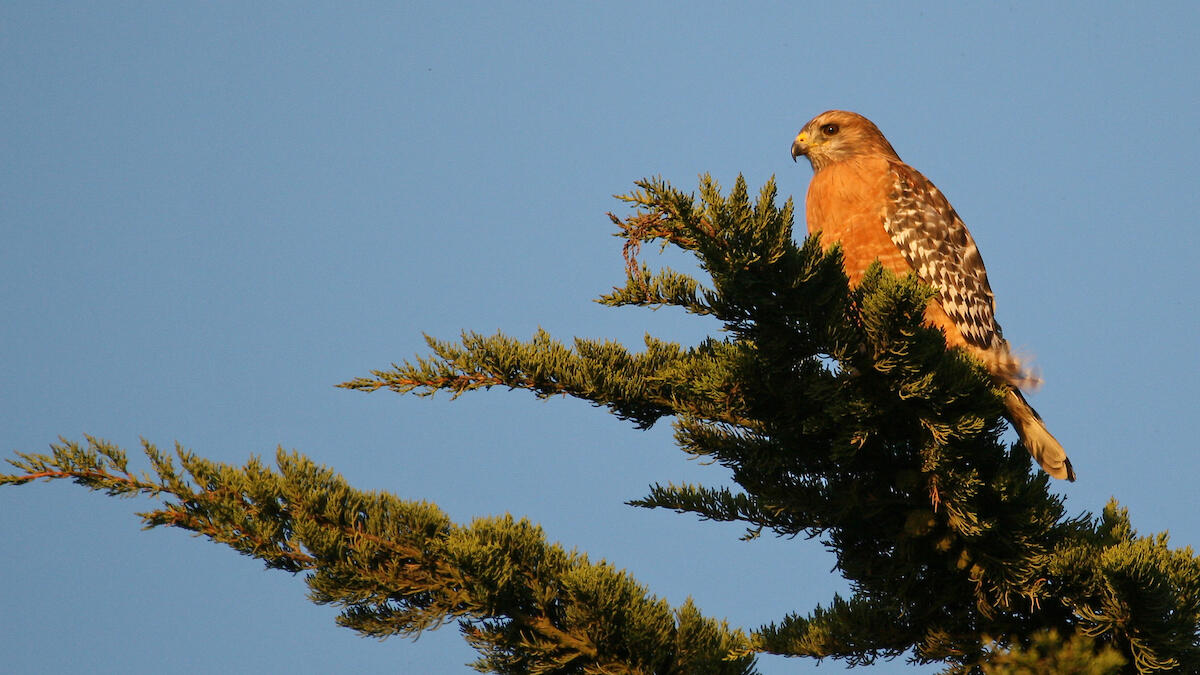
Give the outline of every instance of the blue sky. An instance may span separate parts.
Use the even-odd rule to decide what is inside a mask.
[[[685,460],[664,426],[642,433],[583,403],[499,391],[433,400],[342,391],[332,385],[425,351],[421,332],[452,339],[461,329],[616,338],[636,348],[645,332],[691,344],[717,329],[713,323],[669,311],[610,310],[590,301],[624,278],[619,243],[605,214],[639,177],[659,175],[688,190],[707,171],[728,187],[741,172],[754,188],[775,174],[782,194],[802,200],[811,172],[787,153],[803,122],[829,107],[856,110],[875,120],[902,156],[947,193],[983,251],[1007,337],[1037,360],[1046,384],[1032,399],[1079,469],[1078,484],[1055,483],[1073,512],[1098,511],[1112,495],[1128,506],[1141,533],[1169,530],[1176,545],[1200,545],[1197,441],[1190,425],[1200,396],[1200,286],[1196,283],[1200,78],[1200,6],[1189,2],[1097,9],[1093,3],[768,3],[522,3],[6,3],[0,5],[0,422],[0,450],[40,452],[59,436],[93,434],[134,449],[140,437],[234,464],[282,445],[338,469],[353,485],[436,502],[456,519],[508,512],[542,523],[550,539],[608,559],[677,605],[691,594],[705,612],[751,628],[828,600],[845,586],[817,541],[736,541],[741,529],[622,505],[657,481],[725,483],[725,471]],[[178,531],[141,532],[134,514],[151,503],[108,499],[68,484],[0,489],[0,650],[13,672],[363,672],[466,673],[472,656],[452,626],[411,641],[368,641],[334,625],[335,610],[308,603],[303,582]],[[811,662],[763,657],[763,673],[807,672]],[[929,673],[896,661],[871,672]]]

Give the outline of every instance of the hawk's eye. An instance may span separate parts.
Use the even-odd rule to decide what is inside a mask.
[[[827,136],[832,136],[837,134],[839,130],[839,126],[836,124],[828,124],[821,127],[822,133]]]

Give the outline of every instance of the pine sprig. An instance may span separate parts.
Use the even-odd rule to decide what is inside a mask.
[[[1064,639],[1057,630],[1038,631],[1020,644],[1005,649],[993,642],[989,644],[986,660],[982,666],[982,675],[1026,675],[1040,673],[1087,675],[1117,675],[1123,672],[1128,662],[1119,652],[1110,646],[1082,634],[1076,634]],[[968,670],[964,668],[950,668],[942,675],[968,675]]]
[[[644,265],[629,274],[625,286],[614,288],[613,292],[601,296],[597,301],[602,304],[614,307],[633,305],[655,308],[666,306],[674,306],[683,308],[690,313],[700,315],[713,315],[713,309],[710,304],[712,293],[704,288],[694,278],[667,268],[652,273],[649,267]]]
[[[821,658],[830,654],[842,654],[849,665],[871,665],[881,658],[890,659],[903,654],[909,647],[909,636],[913,629],[904,618],[900,608],[858,598],[847,600],[835,595],[829,607],[818,606],[807,618],[794,614],[786,616],[781,623],[764,626],[754,637],[756,645],[760,650],[776,653],[803,655]]]
[[[646,351],[635,354],[613,341],[576,339],[570,349],[540,329],[529,342],[522,342],[500,334],[488,336],[465,332],[459,344],[426,338],[435,356],[393,365],[391,370],[372,371],[372,377],[354,379],[338,386],[367,392],[386,388],[396,392],[429,396],[446,389],[455,397],[469,391],[497,386],[529,390],[541,399],[556,395],[570,395],[607,407],[620,418],[633,421],[639,428],[647,428],[666,415],[686,413],[714,421],[738,425],[747,421],[737,414],[736,397],[719,385],[727,375],[714,355],[724,349],[721,343],[707,342],[691,350],[649,336],[645,338]]]
[[[20,484],[40,479],[67,479],[111,495],[144,495],[163,499],[163,507],[140,514],[147,527],[170,526],[193,532],[265,562],[268,568],[309,573],[306,579],[313,602],[340,607],[339,624],[373,637],[412,636],[456,620],[467,640],[481,652],[480,669],[500,673],[752,673],[754,660],[746,636],[723,623],[701,616],[690,602],[676,609],[650,594],[626,573],[546,541],[541,528],[510,516],[478,519],[468,526],[454,524],[435,505],[352,489],[339,475],[294,453],[277,451],[275,470],[254,457],[240,468],[208,461],[179,448],[171,456],[144,442],[142,447],[154,468],[154,475],[135,476],[127,472],[125,453],[112,444],[89,437],[86,445],[63,441],[45,455],[26,454],[11,462],[21,473],[0,476],[0,484]]]
[[[1131,660],[1140,673],[1184,668],[1183,672],[1200,672],[1200,647],[1197,643],[1197,618],[1200,614],[1200,563],[1190,547],[1170,549],[1166,533],[1139,538],[1131,525],[1128,512],[1112,499],[1093,530],[1060,549],[1050,562],[1063,587],[1064,598],[1080,621],[1080,631],[1087,635],[1129,645]]]

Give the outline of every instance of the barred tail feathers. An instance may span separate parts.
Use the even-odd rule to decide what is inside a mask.
[[[1005,402],[1011,420],[1022,442],[1043,470],[1054,478],[1075,481],[1076,475],[1063,447],[1047,429],[1037,412],[1032,408],[1018,389],[1010,386]]]

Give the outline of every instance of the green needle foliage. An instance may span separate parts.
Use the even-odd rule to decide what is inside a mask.
[[[921,322],[931,291],[912,277],[896,278],[875,266],[856,289],[848,287],[837,248],[825,254],[816,238],[793,243],[793,203],[778,205],[773,180],[752,200],[741,177],[727,197],[705,176],[698,199],[659,180],[640,181],[635,192],[621,197],[634,211],[626,217],[611,216],[625,242],[626,282],[598,300],[605,305],[672,306],[719,321],[720,334],[690,348],[648,336],[640,353],[613,342],[577,339],[567,345],[540,331],[528,341],[465,332],[457,342],[428,339],[431,354],[340,385],[356,390],[451,395],[499,386],[585,399],[644,429],[669,416],[682,451],[728,467],[740,489],[656,484],[635,504],[746,524],[747,536],[817,537],[834,555],[853,592],[805,613],[783,616],[747,635],[701,615],[690,603],[671,609],[623,573],[547,542],[536,525],[498,517],[456,526],[435,506],[352,489],[334,472],[282,451],[273,470],[253,459],[241,469],[212,463],[177,448],[176,461],[146,443],[153,474],[131,475],[122,451],[99,440],[55,445],[51,455],[21,455],[4,484],[62,477],[115,496],[143,494],[164,500],[164,508],[141,515],[147,525],[189,529],[288,572],[306,572],[313,601],[341,606],[340,623],[370,636],[414,635],[454,619],[481,656],[476,668],[497,673],[750,673],[756,652],[843,660],[856,666],[908,653],[915,663],[944,663],[953,674],[1200,672],[1200,563],[1190,549],[1170,549],[1166,535],[1137,537],[1126,511],[1111,502],[1100,517],[1070,516],[1022,447],[1002,444],[1002,396],[981,366]],[[641,245],[654,242],[694,253],[707,280],[639,262]]]
[[[483,656],[474,664],[479,671],[509,674],[592,673],[742,675],[753,671],[748,638],[721,622],[703,617],[689,601],[677,609],[652,596],[624,572],[547,542],[539,526],[509,517],[479,518],[468,526],[456,525],[435,505],[352,489],[339,475],[296,454],[277,451],[275,470],[253,457],[243,468],[207,461],[177,446],[174,457],[143,441],[154,474],[129,474],[125,452],[108,443],[88,436],[86,445],[64,441],[53,446],[51,455],[22,455],[11,463],[23,473],[0,477],[0,483],[18,484],[37,479],[66,479],[113,496],[149,496],[164,500],[163,508],[139,514],[147,527],[172,526],[195,532],[265,562],[267,568],[305,574],[312,601],[341,608],[337,623],[372,637],[413,636],[456,619],[464,636]]]

